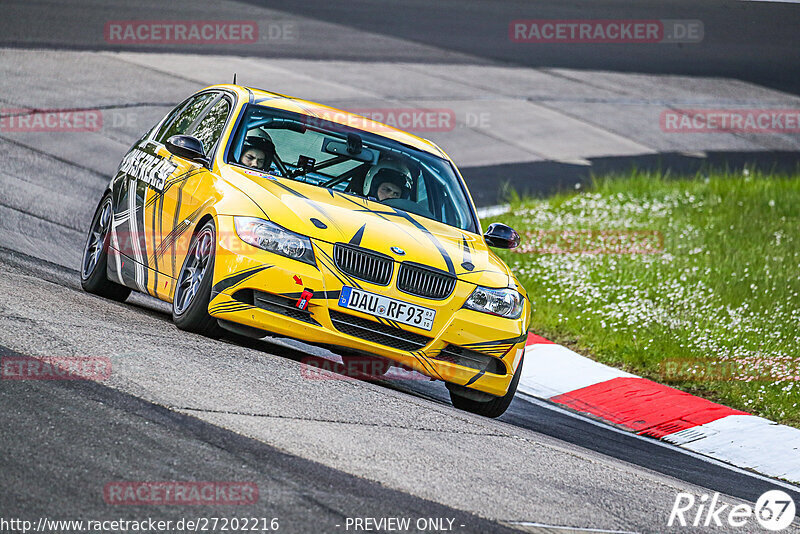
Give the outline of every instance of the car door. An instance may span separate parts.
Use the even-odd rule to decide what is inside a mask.
[[[174,109],[160,125],[134,145],[123,160],[112,186],[115,207],[109,266],[109,276],[135,289],[165,299],[171,295],[173,282],[170,278],[175,269],[174,260],[178,251],[177,235],[182,227],[180,216],[184,212],[183,191],[187,188],[193,193],[202,174],[206,171],[204,165],[173,156],[162,143],[173,135],[189,132],[202,118],[205,111],[218,101],[221,93],[217,91],[195,95]]]
[[[207,204],[214,201],[214,177],[210,170],[202,165],[171,155],[162,144],[158,149],[158,154],[177,163],[179,167],[166,185],[161,199],[159,229],[156,234],[159,244],[154,262],[157,266],[157,271],[169,277],[158,284],[157,293],[168,293],[167,299],[170,300],[173,291],[172,280],[176,278],[185,258],[185,254],[189,247],[193,228],[201,216]],[[188,126],[182,126],[180,130],[171,128],[164,140],[177,133],[195,136],[202,142],[207,155],[212,162],[216,151],[216,145],[230,114],[233,102],[229,96],[219,93],[209,104]]]

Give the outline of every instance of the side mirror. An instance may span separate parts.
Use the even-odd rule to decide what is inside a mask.
[[[165,146],[169,152],[179,157],[208,166],[210,162],[206,156],[202,142],[193,136],[187,135],[173,135],[166,141]]]
[[[486,243],[491,247],[511,249],[516,248],[521,243],[521,237],[515,230],[504,224],[500,223],[492,223],[488,228],[484,236]]]

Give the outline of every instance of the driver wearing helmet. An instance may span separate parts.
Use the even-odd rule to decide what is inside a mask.
[[[275,153],[275,147],[269,135],[261,129],[257,128],[248,132],[244,142],[241,156],[239,162],[243,165],[265,171],[270,170]]]
[[[384,159],[370,169],[367,174],[364,181],[364,195],[382,201],[396,198],[409,199],[411,195],[411,186],[412,182],[411,175],[407,167],[403,164],[394,160],[388,159]]]

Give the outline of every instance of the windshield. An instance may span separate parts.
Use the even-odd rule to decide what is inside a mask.
[[[299,114],[256,105],[247,105],[233,138],[227,156],[227,163],[253,168],[277,176],[363,197],[470,232],[476,233],[475,221],[461,183],[450,162],[381,136],[346,126]]]

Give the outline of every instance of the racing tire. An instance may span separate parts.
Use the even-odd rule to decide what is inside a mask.
[[[121,302],[126,300],[132,289],[109,280],[107,276],[108,254],[111,232],[109,231],[112,223],[113,207],[111,195],[107,193],[102,198],[95,211],[84,248],[81,265],[81,286],[85,291],[102,297]]]
[[[453,406],[458,409],[470,412],[479,415],[491,418],[495,418],[500,416],[507,410],[515,395],[520,378],[524,359],[524,354],[510,383],[507,393],[504,396],[496,397],[486,400],[479,400],[476,398],[469,398],[464,395],[468,395],[472,392],[465,387],[451,384],[447,384]]]
[[[188,252],[179,273],[172,304],[172,320],[179,329],[211,337],[219,337],[224,333],[216,319],[208,313],[213,278],[216,242],[215,226],[213,221],[207,221],[193,236],[189,246]]]

